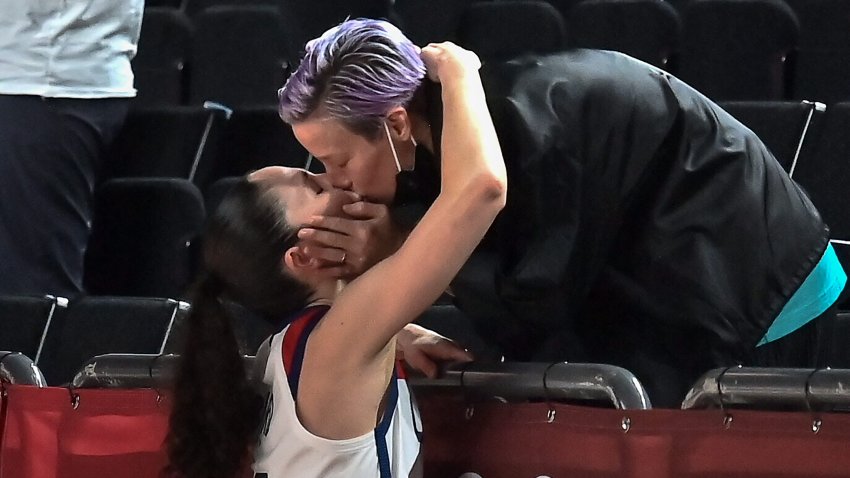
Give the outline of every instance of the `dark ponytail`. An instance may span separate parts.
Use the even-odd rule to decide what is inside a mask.
[[[262,399],[248,381],[231,323],[220,301],[221,283],[213,277],[208,275],[196,286],[189,318],[185,344],[174,387],[174,397],[170,420],[170,431],[166,442],[170,463],[166,474],[192,478],[234,478],[250,461],[249,445],[253,443],[261,415]]]
[[[235,301],[276,323],[305,305],[312,290],[286,273],[281,262],[284,252],[297,243],[296,229],[287,223],[284,207],[264,185],[243,178],[223,198],[219,207],[209,218],[202,245],[206,274],[195,286],[181,361],[174,386],[174,397],[166,446],[170,463],[163,473],[168,478],[233,478],[250,463],[251,451],[261,417],[263,401],[248,382],[235,336],[223,300]]]

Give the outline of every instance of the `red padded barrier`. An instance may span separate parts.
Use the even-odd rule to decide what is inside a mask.
[[[617,477],[641,478],[776,477],[788,478],[849,476],[850,464],[850,414],[785,413],[733,410],[731,422],[724,423],[725,412],[665,410],[625,411],[554,404],[552,422],[547,403],[522,404],[478,403],[470,410],[462,398],[421,394],[418,400],[424,421],[425,478],[550,478]],[[0,460],[0,478],[79,478],[125,476],[137,478],[157,478],[166,458],[162,445],[166,432],[169,403],[152,390],[78,390],[79,405],[75,410],[69,389],[3,385],[5,394],[0,401],[4,424]],[[822,420],[817,434],[812,431],[814,419]]]
[[[156,390],[78,390],[79,404],[76,410],[72,405],[71,393],[65,388],[44,388],[10,385],[5,387],[5,423],[2,439],[3,448],[0,457],[0,478],[87,478],[105,476],[157,477],[166,460],[162,447],[167,427],[168,413],[167,399],[158,402]]]
[[[594,477],[672,478],[693,477],[834,477],[850,475],[850,414],[827,414],[816,417],[811,414],[733,410],[727,427],[724,421],[725,413],[719,410],[698,411],[660,410],[625,411],[554,404],[554,421],[549,422],[549,406],[543,403],[523,404],[484,403],[475,405],[469,417],[468,407],[462,399],[439,396],[420,396],[418,400],[423,416],[426,478],[450,478],[479,476],[483,478]],[[811,428],[815,418],[823,422],[816,434]]]

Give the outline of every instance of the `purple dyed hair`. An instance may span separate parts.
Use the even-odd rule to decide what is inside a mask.
[[[425,69],[417,47],[396,27],[385,21],[366,19],[352,19],[344,22],[307,43],[305,54],[299,66],[279,91],[279,114],[288,125],[304,120],[318,110],[327,117],[340,120],[356,133],[373,137],[378,131],[383,118],[391,108],[398,106],[408,107],[425,75]]]

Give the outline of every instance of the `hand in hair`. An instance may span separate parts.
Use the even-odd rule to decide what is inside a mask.
[[[308,257],[319,260],[326,271],[342,279],[353,279],[398,250],[407,235],[391,221],[388,206],[361,201],[343,206],[344,211],[351,218],[320,216],[311,220],[310,226],[299,231],[299,237],[307,243],[302,250]]]
[[[437,82],[443,82],[448,79],[462,78],[472,75],[477,78],[477,72],[481,67],[481,62],[479,58],[474,52],[462,48],[451,42],[444,42],[440,43],[432,43],[423,48],[420,55],[426,67],[426,72],[431,80]]]

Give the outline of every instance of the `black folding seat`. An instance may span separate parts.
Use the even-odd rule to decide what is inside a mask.
[[[105,178],[130,177],[161,177],[192,178],[197,184],[204,184],[215,169],[221,135],[230,113],[217,107],[172,106],[131,110],[121,130],[108,151],[104,174]]]
[[[796,16],[782,0],[695,0],[686,7],[680,60],[678,70],[679,77],[716,101],[741,100],[777,100],[786,98],[786,58],[797,46],[798,26]]]
[[[70,382],[83,363],[93,356],[108,353],[134,353],[157,354],[162,352],[172,326],[188,308],[187,303],[165,298],[88,296],[74,300],[60,319],[53,322],[47,332],[43,354],[37,364],[51,386]]]
[[[251,6],[216,6],[203,10],[192,18],[196,28],[192,46],[189,97],[190,104],[199,105],[206,101],[213,101],[234,109],[277,104],[277,91],[285,81],[288,67],[286,37],[280,12],[276,7]]]
[[[184,10],[189,16],[194,15],[206,9],[218,6],[269,6],[278,7],[280,3],[280,0],[183,0]]]
[[[817,127],[822,126],[821,117],[826,110],[826,106],[820,103],[805,101],[800,102],[792,101],[742,101],[740,102],[721,102],[720,106],[754,132],[766,145],[782,166],[784,170],[793,176],[797,166],[795,162],[806,139],[816,135]]]
[[[185,71],[191,38],[191,24],[184,14],[174,8],[158,7],[145,8],[137,54],[132,61],[137,96],[133,102],[134,108],[164,105],[177,105],[184,102]]]
[[[152,8],[161,8],[163,7],[177,9],[182,7],[187,0],[145,0],[145,9]]]
[[[90,294],[105,295],[171,297],[182,297],[195,272],[194,242],[201,232],[205,216],[203,200],[199,189],[188,180],[173,178],[118,178],[103,183],[96,192],[94,221],[85,263],[85,286]]]
[[[582,2],[582,0],[547,0],[547,2],[554,6],[557,11],[559,12],[566,23],[570,23],[573,10],[576,5]]]
[[[796,13],[800,21],[800,40],[794,68],[793,96],[796,98],[817,100],[829,104],[842,101],[850,101],[850,2],[843,0],[787,0]]]
[[[483,60],[492,59],[504,59],[527,53],[547,53],[565,49],[565,26],[560,13],[550,4],[543,1],[505,0],[507,1],[474,3],[468,7],[461,18],[457,35],[459,44],[477,53]]]
[[[218,164],[217,177],[240,175],[270,165],[279,165],[301,167],[305,165],[308,153],[298,142],[293,133],[291,127],[281,120],[276,106],[270,106],[236,110],[224,129],[218,156]]]
[[[825,115],[822,127],[807,141],[800,158],[795,179],[806,191],[830,228],[830,235],[839,258],[845,270],[850,272],[850,215],[847,208],[850,203],[850,137],[847,133],[850,129],[850,101],[829,106]],[[839,306],[846,309],[849,303],[845,302]]]
[[[828,107],[824,118],[823,125],[807,142],[803,151],[795,178],[806,190],[831,229],[831,236],[836,239],[850,240],[850,215],[847,210],[850,203],[850,134],[850,103],[839,103]]]
[[[475,0],[397,0],[394,8],[400,19],[402,31],[417,45],[426,45],[433,42],[456,41],[456,36],[462,14]]]
[[[228,301],[224,305],[241,353],[245,355],[254,355],[262,343],[273,334],[283,329],[284,323],[274,324],[266,320],[261,316],[236,303]],[[180,354],[185,346],[188,332],[188,323],[185,319],[189,312],[188,310],[175,324],[173,329],[163,350],[164,354]],[[286,318],[281,316],[281,320]]]
[[[392,20],[392,6],[393,0],[348,0],[343,2],[338,0],[280,0],[279,4],[284,17],[284,22],[287,31],[290,51],[295,59],[300,57],[307,42],[348,18],[364,18],[387,19]]]
[[[850,312],[843,311],[838,313],[832,324],[831,330],[820,339],[824,341],[824,348],[827,356],[825,360],[827,366],[834,368],[841,368],[850,369]]]
[[[65,298],[50,296],[37,297],[33,296],[0,296],[0,350],[19,352],[33,360],[37,359],[40,352],[45,331],[53,319],[62,314],[68,302]]]
[[[667,68],[668,63],[677,51],[681,33],[681,21],[674,7],[667,3],[659,0],[585,0],[573,7],[569,21],[568,35],[570,46],[611,50],[619,51],[659,67]]]
[[[475,329],[470,319],[456,306],[443,302],[431,306],[416,319],[415,323],[438,333],[453,340],[473,353],[477,360],[488,362],[500,360],[496,348],[484,341]]]

